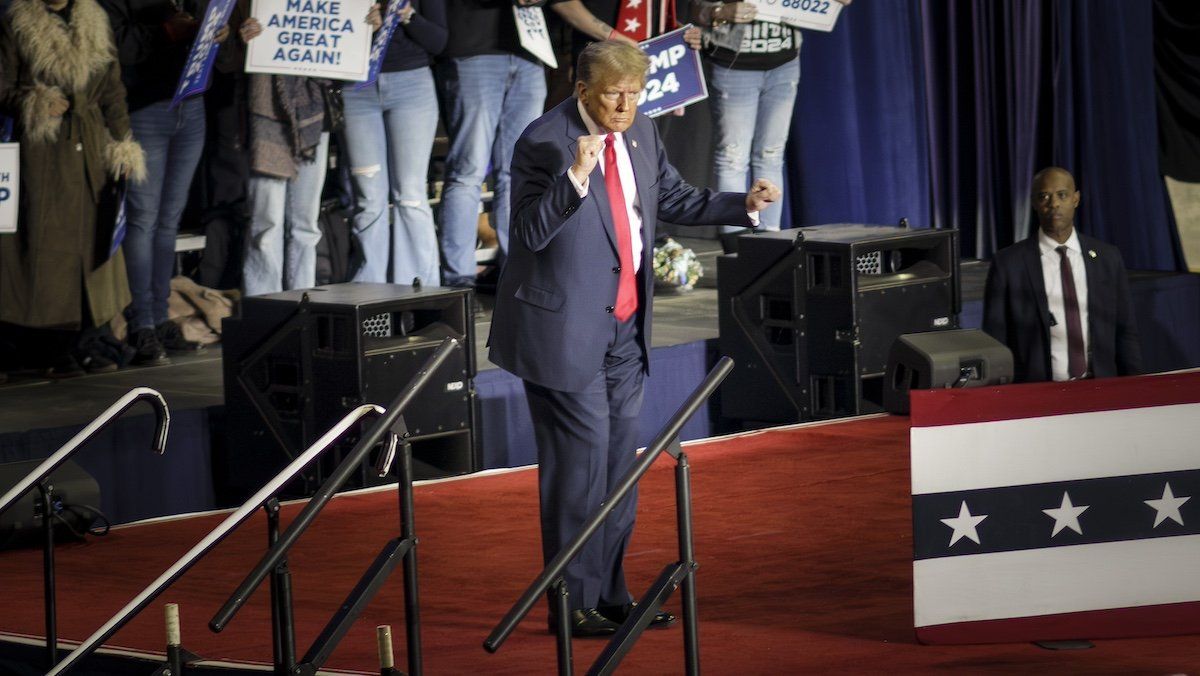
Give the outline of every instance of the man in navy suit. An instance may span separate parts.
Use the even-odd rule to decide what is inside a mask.
[[[490,361],[524,379],[538,450],[543,556],[549,562],[572,538],[635,462],[637,424],[650,343],[652,279],[651,252],[659,217],[676,224],[753,226],[758,212],[782,197],[779,189],[768,181],[757,180],[750,193],[717,193],[688,186],[668,161],[654,125],[636,110],[649,62],[641,49],[607,40],[589,45],[578,58],[576,94],[532,123],[517,142],[512,167],[510,254],[498,285],[490,339]],[[633,529],[636,495],[622,501],[565,571],[574,636],[611,635],[631,612],[632,600],[624,580],[622,557]],[[674,617],[659,612],[654,626],[666,626]]]
[[[1004,249],[995,254],[986,282],[983,329],[1009,347],[1014,357],[1014,382],[1058,381],[1090,377],[1108,377],[1141,373],[1140,345],[1132,314],[1128,281],[1120,253],[1115,247],[1077,232],[1074,227],[1074,215],[1081,199],[1072,176],[1067,170],[1052,166],[1035,174],[1033,185],[1033,202],[1039,221],[1039,233]]]

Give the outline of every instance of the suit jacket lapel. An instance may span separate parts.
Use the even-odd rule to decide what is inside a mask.
[[[655,224],[647,215],[650,210],[649,205],[657,204],[657,195],[653,187],[657,178],[657,157],[652,138],[645,133],[648,124],[652,124],[647,118],[638,117],[625,135],[627,148],[633,169],[641,208],[641,226],[643,246],[643,265],[651,259],[653,243],[653,228]]]
[[[1088,326],[1084,328],[1089,337],[1088,343],[1089,347],[1089,365],[1091,357],[1090,353],[1093,342],[1091,338],[1091,326],[1093,319],[1098,316],[1098,306],[1101,301],[1101,289],[1104,285],[1100,260],[1092,256],[1096,248],[1080,234],[1079,239],[1084,265],[1088,295]]]
[[[1036,299],[1038,313],[1041,320],[1046,344],[1049,345],[1049,331],[1051,320],[1041,262],[1041,252],[1037,234],[1034,235],[1025,241],[1030,242],[1025,248],[1022,255],[1030,284]]]

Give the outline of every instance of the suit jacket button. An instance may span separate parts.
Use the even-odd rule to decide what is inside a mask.
[[[612,269],[613,274],[614,273],[620,273],[622,267],[618,266],[614,266]]]
[[[607,306],[605,309],[606,312],[610,314],[614,312],[614,306]]]

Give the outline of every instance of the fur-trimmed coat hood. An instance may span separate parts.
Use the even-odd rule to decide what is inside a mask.
[[[19,118],[24,129],[23,139],[30,141],[56,141],[63,117],[49,114],[54,102],[64,98],[74,101],[86,96],[88,86],[112,67],[117,58],[108,16],[95,0],[73,0],[68,22],[48,9],[43,0],[12,0],[7,15],[16,49],[32,80],[20,102]],[[145,164],[143,152],[127,132],[110,140],[104,149],[107,167],[113,175],[128,171],[136,181],[144,178]]]

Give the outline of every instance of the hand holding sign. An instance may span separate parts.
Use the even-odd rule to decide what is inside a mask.
[[[649,117],[655,117],[679,109],[707,97],[707,90],[698,53],[695,49],[690,48],[686,39],[687,31],[693,27],[689,25],[643,42],[639,46],[650,58],[650,66],[638,105],[642,112]]]
[[[584,135],[577,138],[578,145],[576,151],[574,163],[570,169],[576,180],[581,184],[585,183],[597,163],[605,143],[605,135]]]
[[[366,23],[371,27],[373,31],[378,31],[383,24],[381,9],[379,2],[372,5],[365,19]]]
[[[767,208],[781,199],[782,193],[780,189],[770,181],[766,179],[760,178],[755,180],[749,193],[747,193],[745,202],[747,211],[752,212],[759,212]]]
[[[239,34],[243,42],[247,42],[262,34],[262,25],[257,19],[250,17],[245,20],[239,29]]]
[[[752,21],[756,18],[758,10],[757,7],[749,2],[733,2],[721,5],[712,10],[712,17],[715,25],[722,23],[746,23]]]

